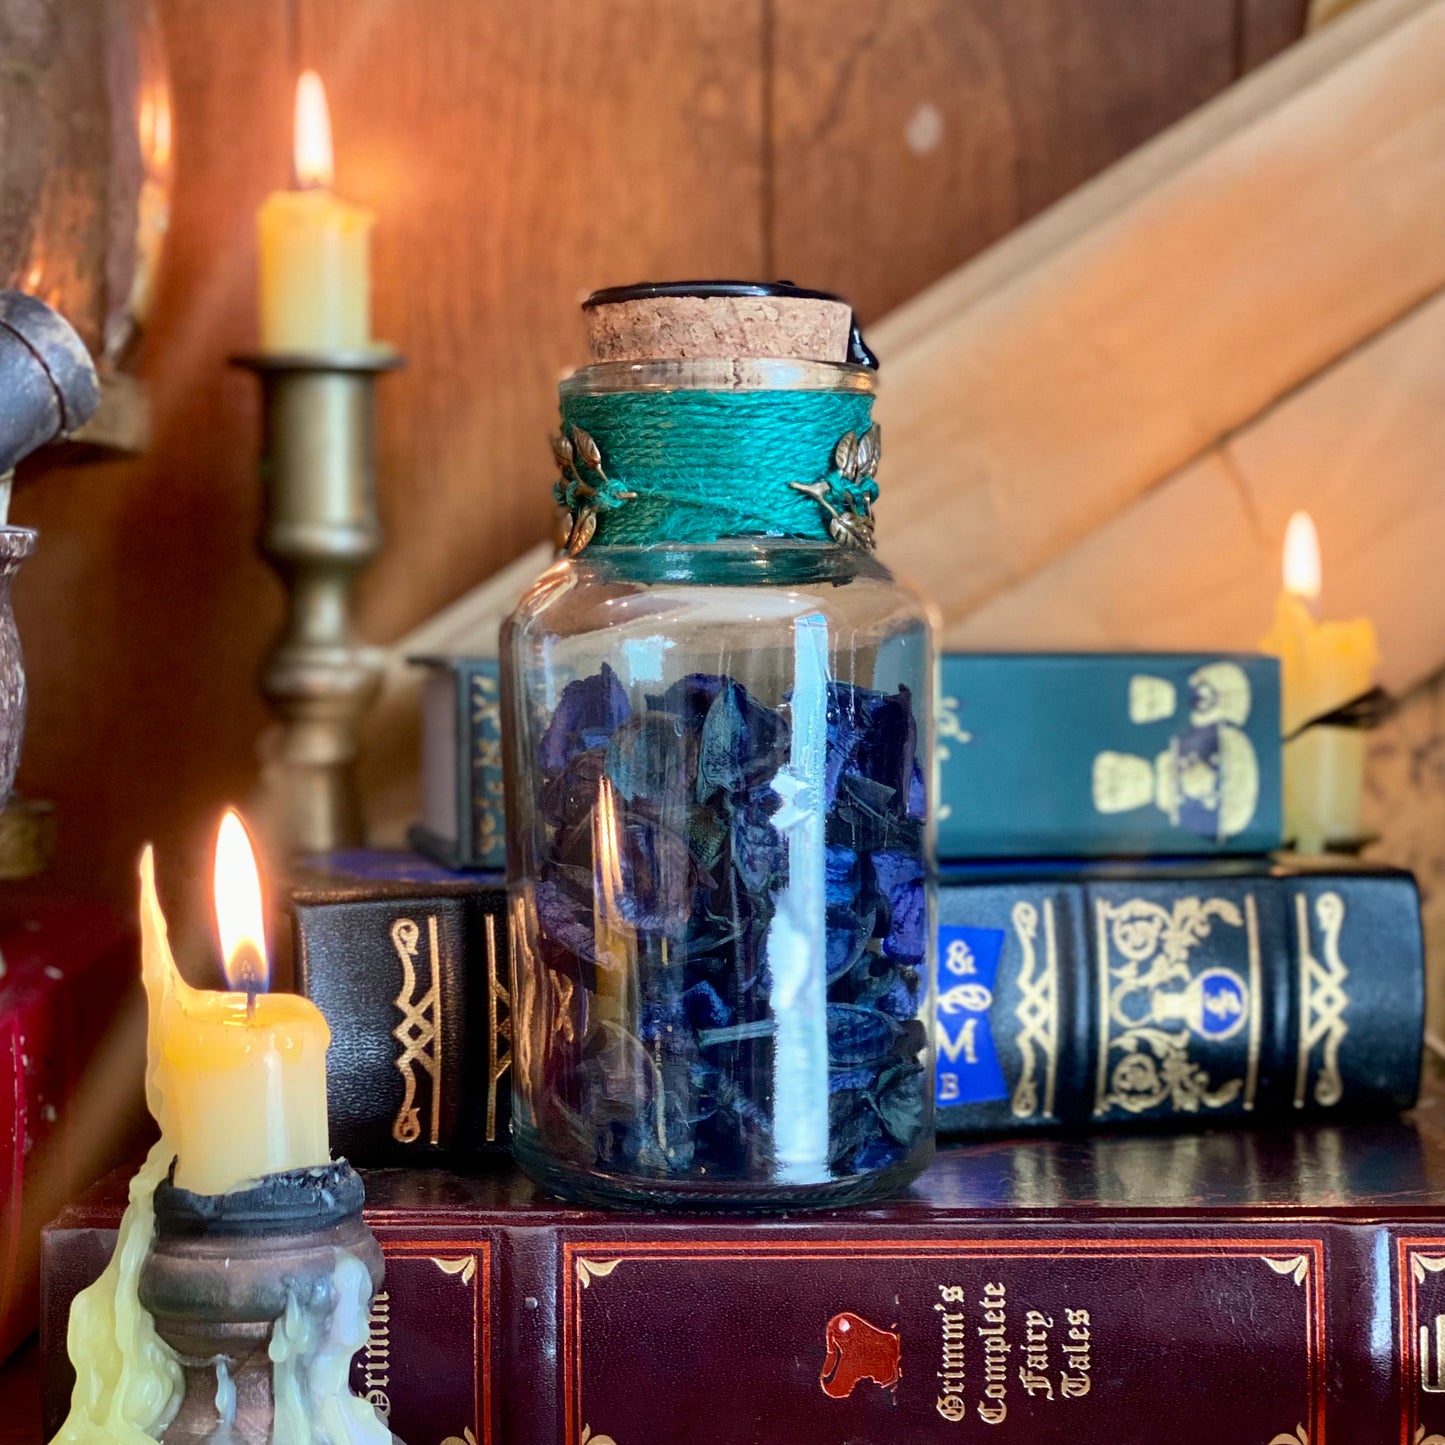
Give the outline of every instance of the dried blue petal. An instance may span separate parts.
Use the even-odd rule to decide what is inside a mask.
[[[826,909],[826,930],[825,945],[827,978],[830,983],[838,979],[854,967],[874,935],[875,913],[872,908],[860,911],[855,904],[851,906],[834,906]]]
[[[904,853],[881,851],[872,855],[871,866],[879,890],[886,902],[889,922],[883,944],[885,952],[894,957],[922,958],[926,944],[927,910],[923,868],[920,858]]]
[[[861,1089],[841,1088],[829,1094],[829,1133],[828,1150],[830,1163],[836,1166],[853,1155],[868,1142],[879,1137],[881,1128],[876,1111],[871,1107],[866,1090]]]
[[[912,715],[911,694],[905,686],[893,694],[835,682],[828,687],[828,747],[825,777],[828,803],[834,802],[841,779],[847,775],[863,778],[889,789],[903,812],[916,755],[916,725]]]
[[[903,1060],[916,1060],[924,1049],[927,1037],[927,1030],[923,1021],[915,1017],[902,1020],[894,1051],[897,1057]]]
[[[907,795],[907,813],[910,818],[921,821],[927,817],[927,791],[925,778],[920,761],[915,756],[910,776]]]
[[[832,844],[851,847],[861,852],[870,852],[882,849],[921,852],[924,823],[909,816],[900,808],[894,791],[885,785],[859,775],[845,773],[840,779],[827,821],[827,839]]]
[[[720,874],[724,851],[730,839],[728,822],[714,809],[700,805],[692,805],[686,811],[686,836],[689,849],[695,859],[708,874],[715,877]]]
[[[629,718],[614,732],[606,749],[606,772],[618,795],[627,802],[646,801],[658,809],[676,805],[677,800],[691,797],[697,770],[697,744],[686,732],[681,718],[667,713],[649,713]]]
[[[924,976],[918,968],[901,966],[891,973],[887,981],[888,986],[878,994],[872,1005],[881,1011],[901,1021],[916,1017],[923,1002],[925,991]]]
[[[840,846],[826,848],[825,861],[825,901],[830,906],[851,906],[857,903],[860,882],[859,855],[855,849]]]
[[[759,801],[750,800],[738,808],[732,819],[732,849],[734,866],[745,888],[756,894],[768,895],[782,887],[787,880],[788,843],[771,822],[771,807]]]
[[[884,1070],[871,1093],[871,1101],[887,1134],[904,1147],[912,1146],[922,1132],[924,1093],[923,1066],[918,1062],[904,1061]]]
[[[842,1069],[837,1068],[830,1070],[829,1079],[830,1093],[842,1090],[866,1091],[875,1083],[876,1070],[873,1066],[866,1064]]]
[[[848,1172],[860,1174],[874,1172],[891,1167],[902,1159],[906,1153],[906,1149],[898,1143],[882,1138],[875,1138],[858,1147],[848,1161]]]
[[[546,878],[538,883],[534,893],[539,927],[544,935],[578,958],[595,963],[595,942],[592,907],[578,900],[558,878]]]
[[[710,706],[729,680],[717,674],[695,673],[687,675],[673,683],[659,696],[648,696],[647,703],[649,709],[680,716],[689,732],[695,735],[699,734]]]
[[[892,1052],[900,1032],[899,1023],[873,1009],[846,1004],[831,1003],[826,1006],[828,1040],[830,1061],[836,1067],[860,1064],[884,1058]]]
[[[739,683],[727,682],[717,693],[707,711],[701,731],[698,779],[699,798],[705,800],[717,791],[730,795],[746,792],[770,781],[787,761],[789,749],[789,727],[781,713],[758,702]]]
[[[590,819],[602,778],[607,750],[601,746],[590,748],[571,758],[561,770],[544,782],[540,795],[541,812],[545,822],[557,829],[568,829]]]
[[[629,816],[623,827],[620,878],[617,906],[621,920],[641,930],[671,936],[682,934],[690,920],[695,886],[699,881],[711,882],[699,873],[684,838],[661,824]]]
[[[567,683],[538,746],[538,761],[546,774],[557,774],[580,752],[606,744],[617,729],[631,715],[627,695],[614,671],[604,662],[597,674]]]
[[[686,990],[682,997],[682,1006],[687,1022],[695,1029],[724,1027],[732,1022],[735,1012],[722,998],[712,984],[706,981],[700,981]]]

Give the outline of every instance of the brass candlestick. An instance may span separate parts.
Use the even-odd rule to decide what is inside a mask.
[[[400,356],[386,348],[349,352],[245,355],[232,360],[260,378],[264,406],[262,555],[275,567],[288,591],[287,619],[281,636],[263,666],[259,684],[281,725],[269,812],[293,852],[323,852],[364,843],[364,826],[355,775],[358,722],[380,685],[380,654],[356,637],[351,608],[355,578],[378,552],[381,540],[375,497],[373,399],[376,377],[403,364]]]

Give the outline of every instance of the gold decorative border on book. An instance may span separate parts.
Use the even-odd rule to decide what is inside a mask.
[[[493,1389],[492,1368],[492,1241],[488,1239],[389,1239],[382,1230],[377,1236],[385,1261],[419,1258],[426,1259],[468,1291],[471,1306],[472,1342],[473,1420],[447,1439],[460,1439],[468,1445],[493,1445],[492,1408]]]
[[[1294,1107],[1305,1107],[1311,1056],[1317,1045],[1323,1045],[1320,1066],[1312,1091],[1315,1104],[1327,1108],[1339,1103],[1344,1091],[1338,1064],[1340,1047],[1349,1029],[1343,1016],[1351,1003],[1345,985],[1349,975],[1340,955],[1339,943],[1346,911],[1342,897],[1332,890],[1320,894],[1315,903],[1315,915],[1320,929],[1323,964],[1312,949],[1307,895],[1301,892],[1295,897],[1299,964],[1299,1039]]]
[[[1262,971],[1257,906],[1254,894],[1248,894],[1245,900],[1248,951],[1249,983],[1251,998],[1246,1068],[1246,1078],[1243,1106],[1246,1111],[1252,1111],[1256,1097],[1259,1069],[1262,1023]]]
[[[472,786],[471,793],[474,829],[474,849],[477,857],[486,857],[501,843],[504,786],[500,779],[501,761],[501,709],[498,680],[481,673],[473,673],[471,679],[472,765]]]
[[[418,1089],[417,1071],[418,1067],[431,1078],[430,1114],[427,1132],[430,1144],[439,1144],[443,1062],[442,1057],[443,1023],[439,974],[439,943],[437,918],[434,914],[427,917],[431,985],[418,1000],[416,994],[418,985],[415,965],[420,937],[420,926],[410,918],[396,919],[389,933],[402,970],[403,982],[394,1002],[403,1018],[392,1032],[402,1049],[394,1063],[404,1080],[405,1095],[392,1126],[392,1136],[401,1144],[412,1144],[421,1137],[422,1129],[416,1098]]]
[[[499,1088],[512,1063],[512,1042],[511,993],[502,979],[497,944],[495,915],[489,913],[485,916],[488,992],[488,1085],[485,1138],[487,1142],[495,1142],[496,1137]]]
[[[1024,958],[1018,979],[1021,997],[1013,1012],[1020,1026],[1015,1041],[1021,1060],[1021,1074],[1011,1096],[1011,1113],[1018,1118],[1030,1118],[1039,1111],[1038,1087],[1035,1079],[1036,1047],[1044,1062],[1044,1090],[1042,1118],[1053,1118],[1057,1064],[1058,1014],[1057,989],[1057,951],[1053,899],[1043,901],[1044,966],[1036,978],[1037,957],[1035,945],[1040,911],[1027,901],[1016,902],[1010,917]]]
[[[1174,899],[1170,907],[1139,896],[1116,904],[1097,898],[1095,908],[1099,1029],[1094,1114],[1097,1118],[1116,1108],[1138,1115],[1165,1105],[1173,1112],[1193,1113],[1222,1108],[1239,1098],[1245,1111],[1253,1108],[1257,1088],[1261,1031],[1261,969],[1257,907],[1253,895],[1245,895],[1243,908],[1227,898],[1188,895]],[[1194,948],[1221,923],[1244,931],[1248,964],[1248,984],[1222,965],[1215,965],[1247,993],[1247,1016],[1233,1027],[1248,1026],[1244,1077],[1215,1082],[1189,1056],[1192,1011],[1203,1005],[1195,992],[1201,986],[1188,961]],[[1149,1008],[1125,1010],[1124,1001],[1136,993],[1146,996]],[[1123,1054],[1110,1064],[1115,1049]]]
[[[1402,1405],[1399,1438],[1403,1445],[1445,1445],[1445,1435],[1431,1429],[1419,1418],[1424,1397],[1445,1394],[1445,1312],[1436,1312],[1430,1320],[1421,1321],[1419,1291],[1430,1277],[1445,1273],[1445,1235],[1395,1237],[1395,1295],[1398,1310],[1396,1347],[1400,1374],[1399,1397]],[[1437,1409],[1435,1425],[1445,1418],[1445,1411]]]
[[[858,1238],[825,1240],[608,1239],[563,1241],[559,1353],[563,1368],[564,1441],[569,1445],[599,1445],[602,1438],[590,1432],[583,1403],[583,1330],[584,1251],[589,1273],[597,1273],[593,1259],[605,1255],[609,1274],[624,1260],[677,1263],[688,1271],[688,1288],[698,1290],[697,1266],[720,1261],[762,1263],[772,1258],[918,1260],[1035,1259],[1044,1251],[1054,1262],[1073,1256],[1092,1259],[1200,1258],[1261,1260],[1280,1275],[1290,1277],[1303,1295],[1307,1421],[1290,1432],[1277,1434],[1265,1445],[1325,1445],[1325,1257],[1323,1240],[1317,1237],[1128,1237],[1109,1239],[1055,1238],[1045,1242],[1034,1236],[981,1239]],[[619,1325],[615,1305],[609,1310],[608,1329],[615,1332]]]

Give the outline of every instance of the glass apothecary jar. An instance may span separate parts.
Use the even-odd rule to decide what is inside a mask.
[[[934,652],[924,609],[870,553],[879,436],[870,419],[875,373],[869,366],[804,356],[652,356],[597,361],[562,384],[561,495],[574,512],[569,553],[531,588],[502,632],[514,971],[514,1152],[549,1190],[590,1203],[775,1208],[846,1203],[896,1192],[933,1154],[931,847],[928,811]],[[704,317],[719,293],[691,285],[600,293],[593,306],[685,296]],[[738,339],[736,286],[707,327],[718,345],[757,345],[756,329]],[[761,287],[771,309],[813,294]],[[669,323],[644,338],[660,352],[677,329]]]

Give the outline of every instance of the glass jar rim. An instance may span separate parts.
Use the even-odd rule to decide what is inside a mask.
[[[584,366],[562,380],[558,390],[562,397],[630,392],[691,390],[712,391],[826,391],[876,395],[876,370],[857,364],[782,358],[692,358],[601,362]]]

